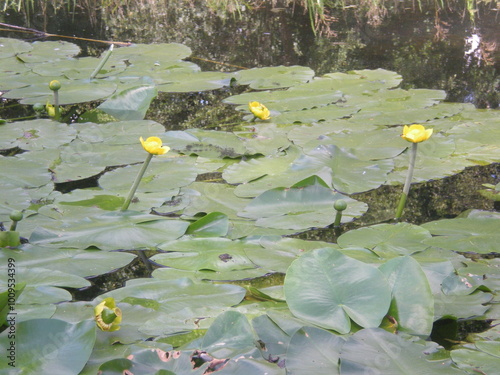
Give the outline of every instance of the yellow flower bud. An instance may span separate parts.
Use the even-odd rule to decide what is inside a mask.
[[[61,87],[61,83],[57,80],[52,80],[49,84],[49,86],[50,90],[54,91],[58,91]]]
[[[401,137],[408,141],[413,143],[417,143],[422,142],[429,139],[433,132],[433,129],[426,129],[423,125],[415,124],[410,126],[405,125]]]
[[[166,146],[162,146],[162,142],[160,138],[156,137],[150,137],[148,138],[144,141],[142,137],[140,137],[140,141],[145,151],[149,152],[150,154],[157,155],[162,155],[166,153],[170,150],[170,147]]]
[[[55,107],[47,102],[46,107],[46,111],[50,118],[51,117],[55,117],[56,113],[55,111]]]
[[[260,103],[255,101],[251,102],[249,102],[249,109],[255,117],[260,118],[258,119],[265,120],[270,119],[270,112],[267,108],[267,107]]]
[[[120,309],[116,305],[114,298],[108,297],[96,306],[94,310],[94,318],[98,327],[104,331],[116,331],[120,329],[119,325],[122,320],[122,314]]]

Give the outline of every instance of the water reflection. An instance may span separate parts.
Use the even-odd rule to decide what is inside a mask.
[[[314,35],[308,14],[297,8],[274,8],[244,9],[238,13],[214,13],[196,2],[191,6],[175,6],[169,1],[169,5],[155,4],[148,7],[131,4],[127,14],[118,13],[105,19],[106,29],[105,38],[145,43],[158,42],[180,42],[192,47],[194,60],[204,69],[225,71],[239,69],[234,67],[254,67],[284,65],[303,65],[311,67],[320,75],[334,71],[384,68],[402,73],[405,88],[423,88],[442,89],[449,92],[449,101],[472,102],[481,108],[497,108],[500,100],[498,92],[498,52],[496,48],[500,27],[495,20],[496,14],[493,10],[480,15],[474,27],[459,13],[410,12],[399,12],[385,18],[383,22],[376,25],[361,21],[348,12],[331,14],[328,29],[323,28],[323,35]],[[227,64],[226,65],[200,60],[200,58]],[[468,52],[474,46],[474,53]]]

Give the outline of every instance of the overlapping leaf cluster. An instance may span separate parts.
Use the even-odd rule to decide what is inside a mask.
[[[62,104],[107,99],[100,108],[118,118],[130,116],[135,120],[98,123],[63,124],[46,119],[8,123],[0,126],[0,188],[0,221],[7,221],[11,209],[24,210],[26,218],[17,228],[30,242],[15,249],[1,249],[2,266],[8,258],[15,259],[19,285],[17,301],[19,353],[19,371],[26,373],[111,373],[133,369],[135,374],[235,374],[357,374],[374,368],[382,373],[413,374],[417,367],[424,373],[488,372],[498,361],[498,329],[492,328],[472,342],[449,352],[426,340],[438,319],[497,319],[500,276],[496,259],[473,261],[458,253],[497,253],[499,215],[475,211],[458,219],[443,220],[418,226],[404,223],[374,225],[345,233],[334,243],[294,239],[285,236],[334,223],[333,203],[342,198],[349,204],[343,218],[344,223],[362,215],[368,207],[349,195],[404,181],[407,143],[399,137],[402,124],[422,123],[434,129],[434,137],[422,144],[415,174],[418,182],[444,177],[471,165],[499,162],[499,111],[480,111],[463,104],[445,103],[441,90],[399,90],[400,75],[384,70],[368,70],[317,76],[306,67],[276,67],[244,70],[229,74],[199,71],[196,65],[183,61],[190,51],[182,45],[141,45],[118,49],[96,79],[86,79],[98,59],[73,57],[79,52],[71,43],[49,42],[26,43],[3,38],[0,53],[2,82],[7,96],[27,104],[51,100],[47,81],[60,79]],[[144,106],[128,112],[130,100],[149,104],[153,90],[177,92],[216,89],[232,81],[256,90],[224,100],[246,115],[248,101],[260,101],[271,110],[271,120],[242,124],[235,132],[202,130],[168,131],[157,122],[144,120]],[[89,287],[88,277],[105,274],[134,260],[131,250],[157,250],[151,261],[166,267],[154,270],[152,278],[134,280],[89,302],[75,301],[66,289]],[[145,156],[138,137],[159,136],[172,151],[154,158],[128,211],[118,211]],[[120,331],[97,332],[92,321],[93,307],[106,297],[114,297],[124,315]],[[49,332],[54,350],[50,357],[44,350]],[[91,188],[74,188],[90,180],[96,185]],[[216,175],[215,182],[198,176]],[[2,275],[0,287],[7,289]]]

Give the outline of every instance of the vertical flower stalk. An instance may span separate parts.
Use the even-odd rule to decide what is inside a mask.
[[[49,83],[49,89],[53,91],[54,101],[54,119],[58,121],[60,117],[59,98],[58,92],[61,87],[61,83],[56,80],[54,80]]]
[[[145,161],[142,166],[135,180],[121,209],[123,211],[127,210],[133,198],[141,180],[143,178],[144,174],[148,167],[153,155],[162,155],[166,153],[171,149],[167,146],[162,146],[162,142],[160,138],[156,137],[149,137],[144,141],[142,137],[140,137],[140,141],[144,149],[148,154]]]
[[[347,204],[344,200],[340,199],[334,202],[334,208],[336,211],[336,216],[334,222],[334,227],[336,228],[340,227],[341,223],[342,216],[342,212],[347,208]]]
[[[424,126],[417,124],[409,126],[405,125],[401,137],[406,140],[412,143],[412,146],[410,150],[410,156],[409,165],[406,178],[404,185],[403,190],[396,212],[395,219],[398,220],[401,218],[406,202],[409,192],[414,170],[417,152],[418,143],[422,142],[430,138],[433,132],[433,129],[427,129],[426,130]]]

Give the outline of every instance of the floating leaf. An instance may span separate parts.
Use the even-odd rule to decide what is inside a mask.
[[[407,256],[392,259],[381,265],[379,269],[386,277],[392,290],[392,301],[389,313],[397,322],[399,331],[421,336],[426,337],[430,334],[433,326],[434,316],[434,299],[426,276],[417,261]]]
[[[400,255],[410,255],[417,252],[423,251],[430,246],[422,242],[431,238],[429,231],[424,228],[406,223],[398,223],[394,225],[388,224],[380,224],[358,229],[344,233],[338,239],[338,243],[341,248],[356,247],[369,248],[380,257],[385,258],[391,258]]]
[[[47,244],[84,249],[94,246],[104,250],[153,248],[158,244],[167,240],[177,238],[184,234],[189,224],[183,221],[166,219],[158,216],[131,211],[121,211],[117,212],[111,212],[71,223],[66,221],[50,227],[39,228],[34,231],[30,238],[30,243],[42,245]]]
[[[23,53],[17,54],[17,58],[18,58],[26,63],[37,63],[49,61],[54,61],[58,59],[62,59],[75,56],[80,52],[80,48],[75,44],[64,41],[36,41],[31,44],[32,49]]]
[[[132,87],[117,93],[109,98],[103,103],[97,107],[99,109],[120,120],[143,120],[152,100],[157,96],[157,90],[155,86],[148,86],[142,85],[140,86]]]
[[[293,86],[297,84],[306,82],[312,79],[314,75],[314,71],[309,68],[300,66],[290,66],[288,67],[282,66],[272,67],[256,68],[238,71],[235,75],[237,82],[242,85],[249,85],[251,88],[259,90],[280,88]]]
[[[199,219],[195,222],[189,225],[186,234],[190,234],[196,237],[213,237],[224,236],[228,233],[229,227],[229,221],[227,215],[219,212],[212,212]]]
[[[432,342],[413,342],[401,335],[396,335],[379,328],[362,329],[348,338],[341,351],[340,358],[340,373],[348,375],[356,375],[366,372],[379,372],[385,375],[413,375],[417,373],[427,373],[447,375],[462,374],[464,373],[452,365],[451,360],[432,360],[432,353],[438,351],[438,345]]]
[[[218,316],[212,324],[201,341],[201,348],[215,357],[220,358],[231,357],[254,348],[255,336],[251,326],[246,317],[242,314],[235,311],[226,311]]]
[[[18,323],[16,331],[16,354],[13,360],[14,366],[8,367],[8,363],[5,359],[0,364],[0,370],[10,369],[9,373],[32,375],[33,374],[48,373],[55,375],[78,375],[91,355],[96,337],[95,322],[91,320],[85,320],[76,324],[72,324],[56,319],[34,319]],[[5,330],[0,337],[3,348],[9,348],[9,340]]]
[[[347,202],[347,209],[343,213],[342,221],[346,222],[364,213],[366,209],[366,205],[334,191],[319,185],[310,185],[305,187],[279,188],[268,190],[252,200],[239,215],[243,217],[256,219],[256,225],[264,227],[284,229],[302,230],[313,227],[324,227],[334,222],[335,218],[335,211],[333,208],[335,201],[342,199]]]
[[[57,249],[31,245],[22,245],[17,251],[5,249],[0,255],[0,259],[3,259],[6,265],[8,258],[16,259],[16,266],[33,269],[38,267],[55,271],[61,271],[73,275],[84,277],[99,275],[106,273],[129,264],[136,256],[132,254],[123,252],[107,252],[86,250],[64,249]],[[42,283],[41,279],[37,279],[37,285]]]
[[[287,374],[294,375],[310,374],[321,375],[330,375],[339,374],[339,364],[340,352],[345,340],[342,338],[325,330],[313,327],[304,327],[292,336],[287,351],[286,366]]]
[[[498,244],[500,240],[500,235],[497,229],[500,223],[500,219],[496,218],[457,218],[453,219],[446,219],[423,224],[422,227],[430,231],[435,237],[424,240],[426,244],[447,249],[454,251],[467,252],[473,252],[483,254],[494,252],[498,252]]]
[[[351,320],[363,327],[378,327],[389,308],[391,297],[390,289],[382,273],[376,268],[346,256],[337,250],[327,248],[314,250],[305,254],[293,262],[287,272],[284,285],[285,294],[288,306],[295,316],[325,328],[334,330],[342,334],[347,333],[351,330]]]
[[[207,270],[217,271],[238,270],[255,268],[255,266],[246,256],[245,251],[259,246],[221,238],[192,239],[188,238],[176,241],[163,243],[158,246],[161,248],[170,252],[154,255],[151,260],[163,265],[180,269],[193,270]]]
[[[28,52],[32,50],[32,44],[26,42],[21,40],[10,38],[0,38],[0,59],[2,59],[15,56],[19,54]]]
[[[73,127],[63,123],[45,119],[38,119],[36,120],[22,121],[5,124],[1,127],[2,137],[0,141],[0,149],[5,149],[18,147],[24,150],[42,150],[48,148],[57,148],[72,141],[76,136],[76,131]]]

